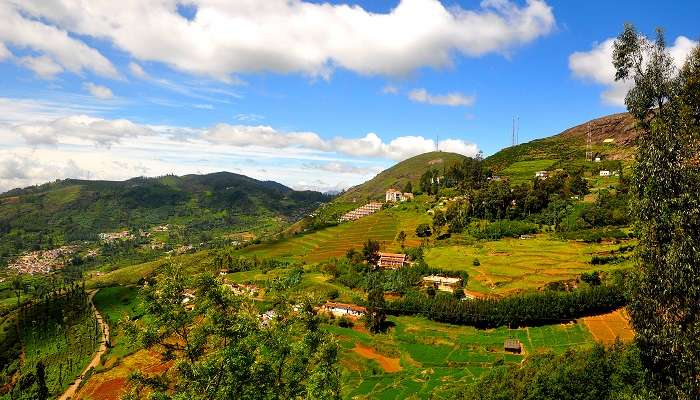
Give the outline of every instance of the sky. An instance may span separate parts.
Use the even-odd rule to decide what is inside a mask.
[[[700,36],[700,2],[696,0],[662,2],[633,0],[575,2],[566,0],[339,0],[335,1],[287,0],[0,0],[0,191],[66,178],[123,180],[131,177],[227,171],[279,182],[296,189],[335,191],[363,182],[398,161],[436,148],[472,156],[482,151],[486,157],[511,144],[512,118],[519,118],[519,142],[553,135],[596,117],[623,111],[629,83],[613,81],[612,42],[627,21],[651,37],[656,27],[664,27],[670,52],[679,67]]]

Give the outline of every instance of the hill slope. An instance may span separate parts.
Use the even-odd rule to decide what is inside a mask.
[[[338,197],[336,201],[343,202],[352,202],[353,199],[361,202],[372,199],[383,199],[385,191],[391,187],[402,190],[407,182],[411,181],[414,188],[418,186],[421,175],[430,168],[437,168],[441,169],[460,162],[467,157],[460,154],[447,152],[430,152],[415,156],[403,161],[380,173],[372,179],[362,184],[352,187]]]
[[[168,223],[182,225],[187,235],[255,230],[278,226],[298,219],[329,198],[318,192],[298,192],[276,182],[263,182],[238,174],[221,172],[207,175],[167,176],[156,178],[136,178],[125,181],[92,181],[69,179],[23,189],[16,189],[0,195],[0,264],[13,254],[33,248],[49,247],[74,241],[95,240],[98,233],[130,228],[145,228]]]
[[[585,161],[585,157],[588,131],[590,126],[592,148],[593,152],[605,160],[619,160],[625,163],[631,162],[634,156],[636,139],[639,133],[635,128],[635,122],[632,116],[627,113],[620,113],[597,118],[566,130],[553,136],[506,148],[486,158],[486,164],[498,173],[517,162],[543,160],[553,161],[548,166],[554,168],[559,167],[563,163],[567,164]]]

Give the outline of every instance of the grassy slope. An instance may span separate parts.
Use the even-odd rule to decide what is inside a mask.
[[[352,202],[354,198],[359,202],[364,202],[371,199],[384,199],[384,194],[386,190],[392,187],[402,191],[408,181],[411,181],[414,188],[418,187],[419,179],[424,172],[431,168],[437,168],[441,169],[462,161],[465,157],[459,154],[446,152],[429,152],[405,160],[382,172],[372,179],[360,185],[351,188],[338,197],[337,201],[344,202]]]
[[[634,129],[634,121],[627,113],[620,113],[598,118],[568,129],[554,136],[535,140],[512,147],[506,148],[486,158],[486,164],[498,173],[508,176],[510,171],[503,171],[513,164],[522,161],[549,160],[556,161],[548,167],[557,168],[573,165],[583,165],[585,161],[587,135],[590,127],[593,153],[601,155],[603,159],[621,160],[625,163],[631,162],[633,158],[637,133]],[[607,139],[613,139],[614,143],[602,143]],[[514,178],[518,179],[520,175],[516,173]],[[530,171],[534,174],[534,170]]]

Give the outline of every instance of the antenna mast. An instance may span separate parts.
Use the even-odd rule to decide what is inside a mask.
[[[588,122],[587,125],[587,136],[586,157],[586,161],[593,161],[592,143],[592,139],[590,126],[590,122]]]

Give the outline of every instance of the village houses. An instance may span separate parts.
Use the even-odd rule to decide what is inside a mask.
[[[446,277],[434,275],[430,275],[422,278],[424,286],[429,287],[431,286],[438,290],[452,293],[461,286],[462,280],[461,278],[451,277]]]

